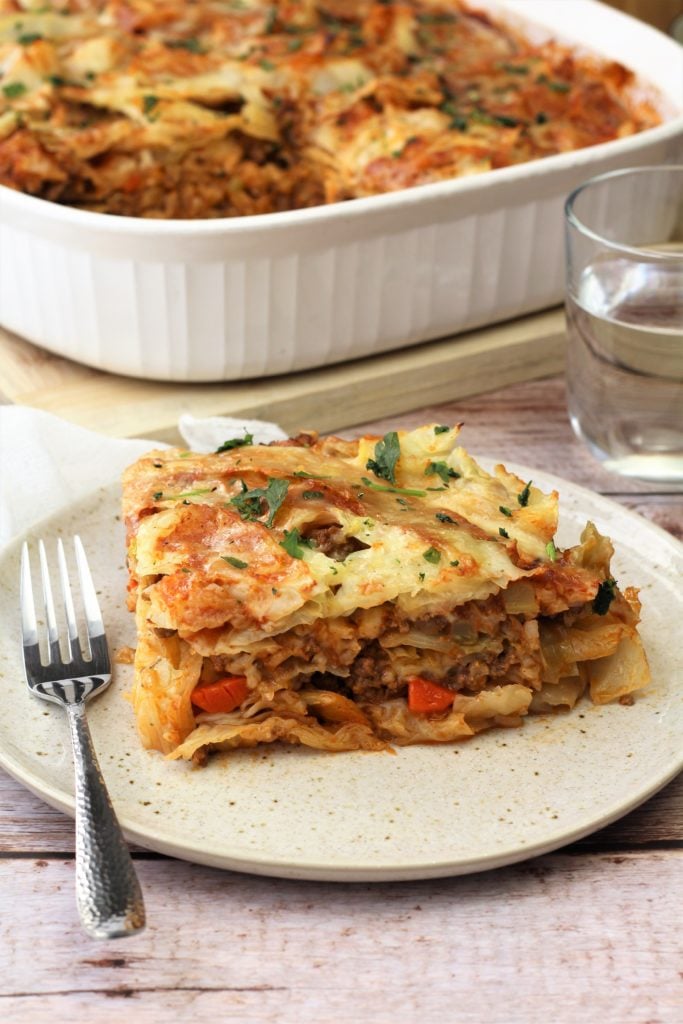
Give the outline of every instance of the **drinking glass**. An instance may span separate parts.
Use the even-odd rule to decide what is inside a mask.
[[[683,166],[654,166],[610,172],[590,180],[571,193],[565,205],[566,248],[567,385],[569,414],[574,431],[609,470],[647,480],[683,482]]]

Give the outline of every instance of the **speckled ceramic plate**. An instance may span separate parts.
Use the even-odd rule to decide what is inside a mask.
[[[373,753],[327,754],[287,747],[269,747],[217,756],[201,771],[140,749],[130,708],[123,695],[130,685],[131,668],[117,665],[111,688],[90,705],[89,717],[97,751],[119,818],[129,838],[150,849],[214,866],[276,876],[347,881],[410,879],[452,875],[500,866],[552,850],[615,820],[659,789],[683,767],[683,707],[680,684],[680,644],[673,643],[672,624],[683,621],[683,548],[671,537],[642,518],[593,493],[535,471],[511,467],[546,490],[556,486],[561,496],[560,545],[574,544],[587,517],[614,539],[617,551],[614,567],[617,580],[640,585],[643,604],[642,634],[651,662],[654,683],[631,707],[582,705],[571,714],[531,718],[521,729],[490,732],[458,745],[402,748],[394,755]],[[51,805],[73,814],[72,766],[67,724],[60,710],[30,697],[23,682],[18,621],[18,544],[1,554],[0,634],[0,764]],[[45,522],[39,532],[49,541],[77,530],[84,540],[100,595],[112,648],[134,643],[133,619],[124,609],[125,584],[123,531],[118,518],[118,490],[114,485]]]

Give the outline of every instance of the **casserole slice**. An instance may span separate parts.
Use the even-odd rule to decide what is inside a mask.
[[[132,699],[142,743],[173,758],[203,760],[212,750],[254,746],[279,740],[329,751],[385,749],[395,744],[455,741],[494,726],[518,726],[529,712],[573,707],[587,689],[593,702],[626,701],[650,679],[637,629],[640,602],[633,587],[620,591],[610,573],[611,544],[589,522],[577,546],[561,552],[554,544],[559,500],[498,466],[488,474],[457,443],[458,427],[431,425],[411,431],[349,440],[306,433],[288,441],[259,446],[235,438],[209,456],[176,449],[151,452],[125,471],[123,507],[128,539],[129,605],[136,615],[138,638]]]

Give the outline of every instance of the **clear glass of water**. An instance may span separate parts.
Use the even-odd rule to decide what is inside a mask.
[[[575,432],[608,469],[627,476],[656,481],[683,482],[683,166],[661,166],[622,170],[596,177],[575,190],[568,198],[565,209],[567,260],[566,312],[568,333],[567,380],[569,414]]]

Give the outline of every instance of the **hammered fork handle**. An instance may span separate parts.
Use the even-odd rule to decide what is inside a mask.
[[[66,705],[71,732],[75,772],[76,820],[76,893],[81,919],[86,930],[95,938],[110,939],[131,935],[145,927],[145,913],[142,895],[131,857],[108,795],[92,743],[85,713],[85,703],[78,701]]]

